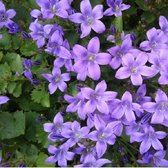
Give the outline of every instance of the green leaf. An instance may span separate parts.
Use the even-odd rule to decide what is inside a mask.
[[[10,66],[12,71],[22,73],[23,71],[22,61],[20,55],[19,55],[16,53],[7,53],[4,59],[6,61],[7,61]]]
[[[3,38],[1,39],[0,40],[0,48],[3,49],[7,50],[11,49],[11,37],[9,33],[5,31],[1,34],[3,34]]]
[[[50,107],[50,102],[49,95],[48,91],[44,90],[44,88],[40,88],[40,90],[38,87],[36,90],[35,88],[32,92],[31,97],[34,102],[39,103],[44,107]]]
[[[29,56],[36,55],[38,50],[36,44],[30,40],[26,41],[25,41],[21,47],[20,49],[21,53],[25,56]]]
[[[1,120],[0,125],[0,139],[8,139],[16,137],[20,135],[24,134],[25,128],[25,116],[22,111],[18,111],[13,114],[13,115],[7,112],[1,112],[0,115]]]
[[[49,164],[45,163],[45,161],[48,157],[45,153],[41,152],[38,156],[37,161],[36,160],[37,167],[55,167],[55,165],[53,164]]]
[[[15,97],[19,97],[21,95],[22,91],[22,84],[21,83],[17,85],[13,91],[13,96]]]
[[[14,90],[15,89],[17,84],[15,82],[11,82],[8,84],[8,88],[7,88],[9,93],[12,94]]]

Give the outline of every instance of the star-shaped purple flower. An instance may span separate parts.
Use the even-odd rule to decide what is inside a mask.
[[[100,78],[101,74],[100,66],[98,65],[108,65],[111,59],[111,55],[107,53],[101,52],[103,53],[99,53],[100,47],[100,42],[98,37],[93,37],[89,42],[87,49],[80,45],[76,44],[73,48],[74,58],[75,60],[74,69],[78,74],[77,79],[80,80],[85,80],[87,75],[94,80],[98,80]]]
[[[53,94],[57,89],[58,87],[60,90],[60,91],[64,92],[67,87],[67,83],[66,85],[65,81],[69,81],[70,79],[70,75],[69,73],[65,73],[61,74],[61,73],[60,69],[59,69],[55,67],[54,67],[52,71],[52,74],[48,74],[48,73],[41,75],[46,79],[50,82],[50,83],[48,87],[50,94]]]
[[[88,100],[85,105],[84,107],[84,111],[87,113],[91,113],[95,111],[96,109],[100,112],[106,114],[110,113],[109,112],[109,107],[107,102],[113,100],[117,95],[117,93],[112,91],[106,91],[107,87],[106,83],[104,80],[97,84],[95,90],[91,89],[92,88],[86,87],[81,89],[81,92],[84,98]]]
[[[70,20],[75,23],[80,23],[81,25],[81,29],[82,33],[80,37],[82,38],[88,36],[91,31],[92,28],[96,33],[101,33],[105,31],[105,25],[98,19],[101,19],[103,16],[103,5],[96,5],[92,10],[92,8],[91,4],[89,0],[82,0],[80,4],[80,7],[81,13],[76,13],[69,16],[69,20]]]
[[[155,70],[152,68],[145,65],[147,63],[148,59],[147,55],[145,54],[139,54],[136,58],[131,54],[126,54],[122,59],[123,63],[123,67],[120,68],[116,73],[115,77],[118,79],[125,79],[130,77],[133,85],[141,85],[143,81],[142,76],[150,77],[151,76],[154,74],[155,74]]]
[[[123,95],[121,99],[122,100],[116,99],[115,98],[112,102],[112,106],[113,104],[112,108],[111,115],[113,118],[120,119],[123,117],[129,122],[135,121],[136,119],[134,112],[134,111],[139,110],[141,110],[139,104],[135,103],[132,102],[132,94],[131,96],[130,92],[126,91]]]
[[[163,139],[165,138],[167,134],[165,132],[161,131],[155,131],[153,127],[151,126],[143,128],[145,129],[144,130],[143,134],[142,132],[137,132],[133,133],[132,138],[132,142],[136,141],[137,142],[141,142],[140,149],[140,153],[143,154],[149,150],[151,146],[156,150],[163,150],[163,146],[159,140],[159,139]]]
[[[122,1],[123,0],[107,0],[107,4],[110,8],[109,7],[106,11],[105,9],[104,15],[109,16],[115,15],[117,17],[122,16],[122,11],[126,10],[130,8],[130,5],[123,4]]]
[[[73,160],[75,154],[72,152],[68,151],[69,149],[70,148],[66,145],[62,145],[58,147],[60,148],[56,148],[55,146],[51,145],[48,148],[49,153],[53,154],[54,155],[49,157],[44,161],[47,163],[54,163],[58,162],[58,165],[62,167],[66,167],[67,165],[67,159],[68,161]]]
[[[144,103],[142,107],[143,107],[143,109],[151,113],[153,113],[151,121],[151,123],[155,123],[155,124],[157,123],[162,124],[164,120],[168,120],[168,99],[167,95],[163,91],[159,89],[156,94],[155,99],[156,102],[148,102]]]

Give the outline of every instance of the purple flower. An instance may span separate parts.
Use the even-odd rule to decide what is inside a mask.
[[[68,103],[71,103],[67,106],[66,111],[69,112],[75,112],[77,111],[79,118],[83,120],[85,119],[86,115],[85,111],[83,110],[84,108],[85,103],[84,98],[81,93],[80,91],[75,97],[73,97],[69,95],[65,95],[64,98]]]
[[[101,33],[105,31],[105,25],[98,19],[101,19],[103,16],[103,5],[96,5],[92,10],[92,8],[91,4],[89,0],[82,0],[80,4],[80,7],[81,13],[76,13],[69,16],[69,18],[72,22],[76,23],[80,23],[81,25],[81,29],[82,33],[80,37],[82,38],[88,36],[91,31],[92,28],[96,33]]]
[[[144,103],[142,107],[143,107],[143,109],[151,113],[153,113],[151,121],[151,123],[158,123],[162,124],[164,120],[168,120],[168,99],[167,95],[161,90],[159,88],[156,94],[155,99],[156,102],[148,102]]]
[[[116,69],[121,65],[122,61],[122,57],[128,53],[131,48],[132,50],[132,42],[130,38],[125,38],[127,39],[124,39],[121,45],[122,46],[115,46],[109,49],[108,48],[108,52],[112,55],[112,59],[110,63],[110,66],[114,69]]]
[[[107,0],[107,4],[110,8],[107,9],[104,13],[104,15],[109,16],[115,15],[117,17],[122,16],[122,11],[126,10],[130,8],[130,5],[123,4],[122,1],[123,0]]]
[[[60,35],[60,31],[56,30],[51,36],[48,42],[47,47],[45,50],[47,53],[52,54],[55,56],[58,56],[65,59],[69,59],[71,58],[71,54],[69,50],[63,46],[62,47],[63,43],[63,38],[61,33]],[[57,68],[59,68],[58,66]]]
[[[133,85],[141,85],[143,80],[142,77],[143,76],[149,77],[153,75],[155,72],[156,71],[152,68],[145,65],[147,63],[148,59],[147,55],[145,54],[139,54],[135,59],[134,56],[131,54],[126,54],[122,59],[123,63],[123,67],[120,68],[116,73],[115,77],[118,79],[125,79],[129,77],[131,77],[131,81]]]
[[[14,22],[9,22],[9,24],[8,22],[6,26],[8,29],[9,33],[14,34],[20,31],[20,28],[18,24]]]
[[[50,94],[53,94],[57,89],[57,88],[61,89],[59,90],[63,92],[66,90],[67,86],[67,83],[66,85],[65,81],[69,81],[70,79],[70,75],[69,73],[65,73],[61,74],[61,73],[60,69],[59,69],[55,67],[54,67],[52,71],[52,74],[48,74],[48,73],[41,75],[46,79],[50,82],[50,83],[48,87]]]
[[[50,133],[48,137],[50,139],[48,140],[55,141],[58,139],[58,140],[64,137],[61,136],[61,133],[64,126],[63,122],[63,118],[61,114],[60,113],[60,112],[56,114],[54,118],[53,123],[46,123],[43,125],[44,129],[44,131]],[[54,137],[53,135],[54,133]]]
[[[165,34],[166,35],[168,36],[168,23],[167,19],[163,16],[160,16],[159,19],[159,24],[161,29]]]
[[[148,29],[147,34],[148,40],[143,42],[140,44],[140,48],[145,51],[151,51],[149,50],[155,51],[159,51],[157,50],[167,48],[167,44],[166,43],[168,40],[164,33],[163,32],[156,29],[157,28],[153,28],[149,30]]]
[[[55,146],[50,145],[48,148],[49,153],[53,154],[54,155],[49,157],[44,161],[47,163],[54,163],[58,162],[58,165],[61,166],[66,167],[67,165],[67,159],[68,161],[73,160],[75,154],[72,152],[68,151],[69,149],[70,148],[66,145],[62,145],[58,147],[60,148],[53,147]]]
[[[0,96],[0,104],[4,104],[8,102],[10,99],[6,96]]]
[[[55,59],[54,64],[55,67],[60,67],[65,66],[68,72],[69,71],[73,71],[72,59],[71,59],[70,55],[71,55],[69,51],[70,51],[70,46],[67,40],[64,40],[64,41],[62,45],[64,47],[66,47],[62,49],[61,47],[62,52],[58,55],[61,55]],[[65,49],[69,50],[67,51],[68,53],[67,58],[65,55]]]
[[[68,139],[66,143],[71,147],[75,145],[77,143],[82,139],[86,138],[86,137],[88,134],[90,130],[88,127],[83,127],[81,128],[80,124],[76,121],[74,121],[71,125],[71,126],[68,130],[67,128],[63,129],[61,135],[64,137]]]
[[[81,92],[84,98],[88,100],[85,105],[84,107],[84,111],[87,113],[91,113],[95,111],[96,109],[100,112],[106,114],[110,113],[109,112],[109,107],[107,103],[109,101],[113,100],[117,95],[117,93],[112,91],[106,91],[107,87],[106,82],[104,80],[97,84],[95,90],[91,89],[92,88],[86,87],[81,89]]]
[[[164,159],[164,158],[166,154],[166,152],[162,150],[163,151],[157,151],[157,152],[153,154],[149,152],[145,153],[142,157],[142,160],[138,160],[138,163],[145,165],[148,164],[152,164],[152,166],[157,167],[161,166],[162,167],[167,167],[168,165],[168,161]]]
[[[95,117],[94,123],[96,128],[96,131],[92,131],[88,136],[88,138],[92,140],[92,141],[96,141],[96,148],[97,154],[99,158],[102,157],[105,152],[106,152],[107,148],[107,144],[113,145],[115,142],[116,136],[114,135],[113,128],[115,127],[115,123],[112,122],[106,125],[100,124],[99,119],[98,121]]]
[[[151,97],[147,96],[145,96],[146,94],[146,84],[141,85],[138,89],[137,92],[133,94],[133,98],[134,102],[139,103],[137,104],[142,104],[146,102],[150,102],[151,101]]]
[[[36,0],[37,4],[41,7],[41,11],[44,19],[51,19],[55,16],[58,16],[62,18],[67,18],[68,16],[68,14],[66,10],[70,7],[67,1],[68,0],[60,0],[62,1],[54,0],[44,0],[46,1],[40,0]]]
[[[14,9],[10,9],[6,11],[4,4],[1,2],[0,3],[0,30],[3,26],[7,26],[8,23],[12,21],[11,20],[16,14],[15,10]]]
[[[93,37],[89,42],[87,49],[82,46],[77,44],[73,47],[73,51],[75,59],[74,69],[78,74],[77,79],[80,80],[85,80],[87,75],[94,80],[98,80],[99,79],[101,75],[101,71],[99,65],[106,65],[110,63],[111,58],[110,54],[106,53],[99,53],[100,47],[100,42],[98,37]]]
[[[112,162],[107,159],[99,159],[95,160],[97,159],[93,156],[92,155],[88,155],[85,159],[83,163],[79,165],[74,166],[75,168],[82,167],[101,167],[106,164],[110,163]]]
[[[44,46],[45,44],[45,40],[48,36],[48,35],[50,32],[53,26],[53,25],[48,24],[44,26],[38,23],[34,22],[32,23],[31,23],[29,28],[32,32],[30,34],[33,39],[33,40],[37,41],[37,45],[39,49],[40,48]]]
[[[143,154],[149,150],[151,146],[156,150],[163,150],[163,146],[159,140],[157,139],[163,139],[165,138],[167,134],[165,132],[161,131],[155,131],[152,126],[151,126],[143,128],[145,129],[144,130],[143,134],[142,132],[137,132],[133,133],[132,137],[132,141],[131,142],[137,141],[135,142],[141,142],[140,149],[140,153]]]
[[[113,102],[112,110],[111,115],[113,118],[120,119],[123,117],[125,117],[125,119],[129,122],[135,121],[136,119],[135,115],[133,111],[140,110],[141,110],[139,104],[135,103],[132,102],[132,94],[131,96],[130,92],[126,91],[123,95],[121,99],[122,100],[116,99],[114,99]]]

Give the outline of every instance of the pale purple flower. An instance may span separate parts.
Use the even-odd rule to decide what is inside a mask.
[[[32,32],[30,34],[33,40],[35,40],[37,44],[38,48],[40,48],[44,46],[45,44],[45,40],[48,36],[48,35],[50,32],[53,26],[53,25],[48,24],[44,26],[38,23],[34,22],[30,24],[29,28]]]
[[[122,46],[115,46],[109,49],[108,48],[108,52],[112,55],[112,60],[110,62],[110,66],[114,69],[116,69],[121,65],[122,61],[122,57],[129,52],[130,49],[132,49],[132,42],[130,38],[125,38],[127,39],[124,39],[121,45]]]
[[[11,20],[16,14],[15,10],[14,9],[10,9],[6,11],[4,4],[0,1],[0,30],[3,26],[7,26],[8,23],[12,21]]]
[[[107,102],[113,100],[117,95],[117,93],[112,91],[106,91],[107,87],[106,83],[103,79],[103,81],[99,82],[96,86],[95,90],[91,89],[92,88],[86,87],[81,89],[81,92],[84,98],[88,100],[87,101],[84,107],[84,111],[87,113],[91,113],[95,111],[96,109],[101,113],[108,114],[109,112],[109,107]]]
[[[69,53],[70,49],[70,46],[67,40],[64,40],[63,44],[61,45],[66,48],[64,49],[63,47],[64,50],[63,51],[61,47],[62,52],[61,52],[57,55],[61,55],[55,59],[54,64],[55,67],[60,67],[65,66],[68,72],[69,71],[73,71],[73,69],[72,60],[70,56],[70,51]],[[67,53],[68,51],[68,55],[67,57],[63,55],[65,55],[65,50],[66,49],[68,50]]]
[[[51,83],[48,86],[48,87],[50,94],[53,94],[57,89],[58,87],[60,91],[64,92],[66,90],[67,86],[67,84],[65,82],[70,80],[70,75],[69,73],[65,73],[61,74],[61,73],[60,69],[59,69],[55,67],[54,67],[52,71],[52,74],[48,74],[48,73],[41,75]]]
[[[159,49],[163,49],[167,48],[167,44],[166,44],[168,41],[167,37],[165,35],[162,31],[157,30],[156,28],[153,28],[147,31],[147,36],[148,40],[144,41],[140,44],[140,48],[145,51],[156,51],[156,53]]]
[[[143,128],[145,129],[144,130],[143,134],[142,132],[134,132],[132,136],[131,142],[141,142],[140,149],[140,153],[143,154],[146,152],[152,147],[156,150],[163,150],[163,146],[159,140],[159,139],[163,139],[165,138],[167,134],[165,132],[161,131],[155,131],[153,127],[151,126]]]
[[[134,111],[139,110],[141,110],[139,104],[135,103],[132,102],[132,94],[131,96],[130,92],[126,91],[123,95],[121,99],[122,100],[116,99],[115,99],[111,102],[113,102],[113,107],[111,104],[112,108],[111,115],[113,118],[120,119],[123,117],[129,122],[135,121],[136,119],[134,112]]]
[[[69,18],[72,22],[81,24],[81,29],[82,33],[80,37],[82,38],[88,36],[91,31],[92,28],[96,33],[103,33],[105,30],[105,25],[98,19],[101,19],[103,16],[103,5],[96,5],[92,10],[92,8],[91,4],[89,0],[82,0],[80,4],[80,7],[81,13],[76,13],[69,16]]]
[[[166,94],[166,93],[159,89],[158,90],[156,93],[155,100],[157,102],[148,102],[144,103],[142,107],[143,107],[143,109],[151,113],[153,113],[151,121],[151,123],[157,123],[162,124],[164,120],[168,120],[168,98]]]
[[[106,11],[105,9],[104,15],[109,16],[115,15],[117,17],[122,16],[122,11],[126,10],[130,8],[130,5],[125,5],[127,4],[122,3],[122,0],[107,0],[107,4],[110,8],[109,7]]]
[[[133,85],[141,85],[143,81],[142,76],[150,77],[151,76],[154,74],[155,74],[155,70],[152,68],[145,65],[147,63],[148,59],[147,55],[145,54],[139,54],[136,58],[132,55],[134,54],[126,54],[122,59],[123,63],[123,67],[120,68],[116,73],[115,77],[118,79],[125,79],[130,77]]]
[[[73,48],[74,58],[75,60],[74,69],[78,74],[77,79],[80,80],[85,80],[87,75],[94,80],[98,80],[100,78],[101,74],[100,66],[98,65],[106,65],[110,63],[111,58],[110,54],[102,52],[103,53],[99,53],[100,47],[100,42],[98,37],[93,37],[89,42],[87,49],[80,45],[76,44]]]
[[[47,53],[52,54],[55,56],[58,56],[65,59],[69,59],[71,58],[71,54],[69,50],[63,46],[63,38],[61,34],[60,35],[60,31],[56,30],[51,36],[48,42],[47,47],[45,50]],[[58,66],[57,68],[59,68]]]
[[[69,129],[66,128],[62,130],[61,134],[63,137],[69,139],[65,142],[71,147],[73,146],[77,143],[81,141],[79,140],[85,139],[88,134],[90,130],[87,126],[81,128],[80,124],[78,123],[80,122],[74,121],[69,128]]]
[[[6,96],[0,96],[0,104],[4,104],[8,102],[10,99]]]
[[[63,18],[67,18],[68,16],[68,14],[66,10],[70,8],[69,3],[68,4],[67,0],[59,0],[61,1],[55,0],[36,0],[37,4],[41,7],[41,11],[44,19],[51,19],[55,16],[57,16]]]
[[[165,159],[164,158],[166,155],[166,151],[160,150],[162,151],[158,151],[155,153],[154,154],[150,152],[145,153],[142,157],[142,160],[138,160],[137,159],[138,163],[145,165],[149,165],[150,164],[155,167],[161,167],[159,166],[163,167],[167,167],[168,165],[168,161]]]
[[[74,166],[75,168],[84,167],[101,167],[106,164],[111,163],[111,161],[107,159],[97,159],[93,156],[92,155],[88,155],[85,159],[83,163],[79,165]]]
[[[67,165],[67,161],[73,160],[75,154],[72,152],[68,151],[69,149],[70,148],[66,145],[62,145],[57,148],[54,146],[50,145],[48,148],[48,152],[54,155],[49,157],[44,161],[47,163],[54,163],[58,162],[58,165],[62,167],[66,167]]]
[[[49,140],[54,141],[59,140],[63,138],[61,134],[62,130],[64,126],[62,114],[61,116],[60,112],[58,112],[55,116],[53,120],[53,123],[46,123],[43,125],[44,129],[44,131],[50,133],[48,137]],[[54,133],[54,137],[53,135]]]
[[[88,138],[92,140],[92,141],[96,141],[96,148],[97,154],[99,158],[103,156],[107,149],[107,144],[113,145],[115,142],[116,136],[114,135],[113,128],[115,127],[115,123],[113,122],[110,123],[106,125],[100,124],[99,119],[98,121],[95,117],[94,124],[96,128],[96,130],[91,132],[90,134],[89,132]]]
[[[151,97],[147,96],[145,96],[147,91],[146,90],[146,84],[141,85],[138,89],[137,92],[133,94],[133,98],[134,102],[139,103],[137,104],[142,104],[146,102],[150,102],[151,101]]]
[[[85,101],[83,100],[85,100],[80,91],[76,96],[73,97],[69,95],[65,95],[64,98],[69,104],[66,109],[67,112],[76,112],[76,110],[80,119],[84,120],[86,116],[86,114],[84,110]]]

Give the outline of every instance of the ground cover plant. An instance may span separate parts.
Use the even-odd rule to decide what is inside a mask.
[[[168,4],[165,0],[74,0],[4,0],[0,2],[0,167],[7,167],[48,167],[64,167],[68,166],[83,167],[150,166],[168,166],[167,140],[168,114],[168,26]]]

